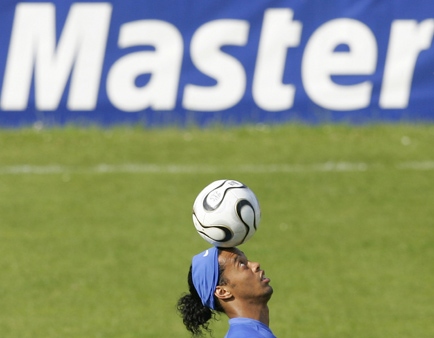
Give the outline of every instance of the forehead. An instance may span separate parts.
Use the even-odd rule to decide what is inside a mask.
[[[230,248],[226,249],[222,249],[218,258],[219,262],[219,264],[224,266],[231,262],[236,262],[238,259],[243,258],[247,259],[245,255],[242,251],[237,248]]]

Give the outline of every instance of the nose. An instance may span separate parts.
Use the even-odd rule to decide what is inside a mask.
[[[256,262],[250,262],[251,268],[254,272],[256,272],[260,270],[260,263]]]

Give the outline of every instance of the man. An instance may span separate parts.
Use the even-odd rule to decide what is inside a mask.
[[[224,312],[229,318],[230,328],[225,338],[276,338],[269,328],[269,310],[267,304],[273,292],[269,278],[266,278],[258,263],[249,261],[243,252],[236,248],[217,248],[213,247],[193,257],[188,277],[188,281],[190,293],[183,296],[178,302],[178,309],[182,316],[184,324],[191,333],[196,336],[202,335],[203,330],[209,331],[209,320],[214,317],[215,312]]]

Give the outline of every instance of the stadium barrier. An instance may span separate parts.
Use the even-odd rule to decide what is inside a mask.
[[[0,12],[0,126],[11,127],[35,124],[64,125],[70,123],[90,123],[104,125],[143,123],[150,126],[258,123],[278,123],[297,121],[309,123],[338,122],[360,123],[382,121],[434,121],[434,51],[432,45],[434,33],[434,2],[421,0],[367,1],[322,0],[238,1],[159,0],[155,1],[124,0],[80,2],[62,0],[47,2],[1,0]]]

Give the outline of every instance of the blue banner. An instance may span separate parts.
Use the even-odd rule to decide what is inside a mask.
[[[47,2],[1,0],[0,8],[0,127],[28,126],[36,123],[45,125],[94,124],[105,126],[117,124],[143,124],[148,126],[262,123],[280,123],[294,121],[309,123],[336,122],[361,123],[384,121],[434,122],[434,2],[421,0],[330,0],[220,1],[182,0],[125,0],[78,2],[62,0]]]

